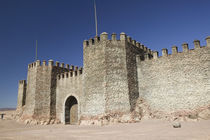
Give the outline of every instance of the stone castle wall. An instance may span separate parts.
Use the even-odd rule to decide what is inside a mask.
[[[130,37],[127,37],[126,46],[126,57],[127,65],[126,63],[127,71],[127,82],[129,90],[129,102],[131,106],[131,109],[129,110],[133,111],[136,105],[136,102],[139,96],[138,84],[137,73],[137,68],[136,55],[142,56],[143,58],[144,54],[148,54],[149,57],[152,57],[151,52],[151,51],[142,45],[140,48],[140,43],[135,43],[137,42]]]
[[[37,71],[35,66],[36,64],[37,63],[33,63],[28,65],[27,81],[26,96],[25,106],[23,114],[25,114],[22,117],[24,116],[24,118],[32,117],[34,113],[35,105],[35,103],[36,99],[35,101],[36,85],[36,73],[37,75],[36,71]]]
[[[45,60],[42,63],[38,60],[28,66],[27,84],[24,80],[19,81],[18,98],[18,108],[21,108],[23,113],[22,118],[30,118],[40,120],[44,119],[46,123],[56,120],[65,123],[65,117],[65,113],[69,115],[71,105],[64,103],[73,101],[68,99],[72,96],[76,99],[74,108],[78,107],[78,111],[74,112],[78,116],[78,120],[82,123],[93,124],[96,119],[98,123],[105,122],[105,123],[114,121],[119,122],[128,122],[137,119],[139,121],[147,109],[148,114],[155,112],[161,112],[168,113],[192,111],[198,109],[210,106],[210,37],[207,38],[207,45],[201,48],[199,40],[194,41],[195,49],[189,51],[188,44],[183,44],[183,52],[178,52],[177,46],[172,48],[172,54],[169,55],[167,49],[163,49],[161,58],[158,56],[158,52],[152,51],[145,46],[133,40],[124,33],[121,33],[118,41],[116,34],[112,34],[109,41],[107,33],[102,33],[100,36],[83,42],[84,69],[72,66],[56,63],[51,60],[49,60],[47,65]],[[94,122],[87,122],[88,119]]]
[[[68,97],[73,96],[77,99],[78,105],[78,117],[80,118],[82,107],[81,105],[83,104],[83,99],[85,95],[83,93],[83,74],[82,68],[78,69],[78,67],[73,68],[72,66],[71,71],[60,74],[57,76],[57,80],[56,97],[56,118],[63,123],[65,123],[65,102],[66,102]]]
[[[129,98],[128,77],[127,63],[126,58],[127,60],[126,53],[127,41],[122,36],[126,35],[124,34],[121,35],[121,40],[117,40],[116,35],[117,34],[112,34],[112,39],[106,42],[110,42],[105,46],[106,50],[105,52],[106,74],[106,92],[105,97],[106,95],[106,101],[105,108],[107,113],[111,113],[116,112],[116,113],[123,112],[129,112],[131,107],[130,105]],[[107,33],[107,37],[108,39],[108,35]]]
[[[20,109],[25,105],[26,95],[26,89],[27,83],[26,85],[26,80],[21,80],[19,81],[18,92],[17,107],[19,109]]]
[[[50,103],[51,101],[51,95],[56,93],[51,93],[51,74],[53,67],[49,65],[47,66],[48,65],[38,66],[37,64],[36,68],[37,72],[36,73],[36,87],[35,102],[34,117],[47,119],[50,119],[50,115],[51,107]]]
[[[84,41],[83,46],[83,52],[84,76],[84,91],[85,97],[84,102],[83,115],[94,115],[101,114],[105,112],[105,88],[106,84],[105,79],[106,72],[105,57],[105,42],[101,45],[96,46],[98,47],[93,46],[94,40],[90,39],[88,43],[88,41]],[[99,42],[98,38],[95,38],[95,43]]]
[[[84,41],[84,88],[85,96],[84,115],[97,115],[105,113],[122,112],[130,112],[135,105],[136,100],[138,97],[137,70],[136,65],[136,54],[140,54],[144,55],[145,51],[140,47],[140,43],[136,43],[136,41],[132,41],[130,37],[127,37],[125,33],[120,33],[120,40],[117,40],[116,34],[111,34],[111,40],[108,39],[108,34],[103,32],[100,36],[100,39],[97,37],[88,41]]]
[[[183,52],[178,52],[175,46],[172,49],[172,54],[168,55],[167,49],[162,49],[162,56],[158,58],[158,53],[154,51],[154,58],[149,60],[149,59],[142,61],[137,56],[138,64],[138,71],[139,93],[141,97],[143,97],[153,111],[161,111],[166,113],[179,112],[186,111],[187,112],[191,111],[210,105],[210,81],[209,83],[210,75],[210,47],[200,47],[200,41],[194,41],[195,49],[189,51],[187,43],[183,44]]]
[[[47,65],[46,61],[43,61],[42,66],[40,61],[38,59],[37,61],[31,64],[29,64],[28,69],[28,75],[26,93],[26,104],[23,113],[23,117],[26,118],[40,119],[49,120],[56,117],[55,116],[56,110],[55,106],[56,100],[56,75],[62,72],[67,71],[69,70],[63,66],[60,67],[58,61],[54,67],[54,62],[51,60],[49,60],[48,65]]]

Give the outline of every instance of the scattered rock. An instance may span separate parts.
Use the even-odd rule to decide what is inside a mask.
[[[40,121],[40,124],[43,125],[44,125],[45,121]]]
[[[121,117],[121,122],[130,122],[128,121],[132,120],[131,114],[126,114]]]
[[[80,125],[93,125],[94,123],[92,121],[88,120],[81,120]]]
[[[44,121],[44,125],[49,125],[49,121]]]
[[[145,120],[153,118],[151,116],[152,114],[150,109],[146,102],[145,102],[143,98],[138,98],[136,105],[135,112],[138,113],[139,118],[141,119],[145,119]]]
[[[138,122],[139,120],[140,122],[140,118],[136,117],[135,116],[134,121]]]
[[[113,121],[114,125],[115,124],[119,123],[119,121],[116,117]]]
[[[30,124],[35,125],[39,124],[38,123],[38,121],[34,120],[33,121],[32,120]]]
[[[53,123],[57,124],[62,123],[58,120],[54,120],[56,121]]]
[[[188,115],[188,118],[193,119],[198,119],[198,114],[192,114]]]
[[[172,123],[174,124],[172,124],[174,128],[181,128],[181,123],[176,121],[174,122]]]
[[[55,120],[53,118],[51,121],[50,119],[50,124],[54,124],[55,122]]]
[[[208,119],[210,119],[210,109],[206,109],[202,111],[198,114],[198,116],[199,118],[207,120]]]
[[[102,121],[102,125],[108,125],[109,123],[110,122],[106,119],[105,119],[103,120]]]
[[[101,126],[102,124],[100,120],[93,120],[93,124],[92,122],[93,125]]]
[[[24,121],[24,124],[30,124],[31,120],[28,119]]]

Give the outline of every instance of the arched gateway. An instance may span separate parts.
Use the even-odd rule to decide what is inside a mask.
[[[77,99],[73,96],[69,96],[66,101],[65,104],[65,124],[77,124],[78,122],[78,103]]]

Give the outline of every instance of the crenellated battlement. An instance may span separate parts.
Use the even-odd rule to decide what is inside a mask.
[[[73,67],[75,66],[71,66],[70,69],[70,71],[69,72],[65,72],[57,75],[57,79],[60,80],[69,78],[76,77],[83,74],[83,68],[82,67],[78,68],[77,66]]]
[[[40,122],[53,123],[56,121],[66,124],[76,124],[84,121],[88,121],[99,116],[105,118],[101,121],[106,123],[109,120],[119,119],[108,114],[120,114],[119,118],[126,118],[126,122],[133,121],[127,118],[127,114],[132,115],[128,118],[135,120],[141,120],[144,116],[153,118],[166,118],[162,114],[172,114],[168,117],[174,118],[173,113],[182,112],[199,109],[199,108],[209,106],[210,97],[209,90],[209,64],[210,42],[210,35],[206,39],[206,46],[201,45],[199,40],[192,41],[194,45],[193,49],[186,43],[182,43],[179,51],[177,46],[173,46],[169,52],[167,48],[163,48],[159,57],[159,51],[153,51],[141,43],[122,32],[118,36],[115,32],[110,35],[104,32],[99,35],[83,42],[83,67],[66,64],[56,61],[50,60],[36,61],[29,64],[28,67],[27,80],[20,80],[18,88],[18,110],[21,110],[21,118],[29,120],[32,119],[36,124]],[[141,111],[143,103],[146,107],[146,114],[136,115]],[[107,121],[105,116],[102,115],[110,115]]]
[[[102,42],[107,41],[117,43],[124,42],[128,42],[126,43],[132,44],[132,46],[138,49],[140,49],[144,51],[144,52],[149,54],[152,55],[152,50],[147,47],[139,42],[135,40],[134,40],[129,36],[127,36],[124,32],[120,33],[119,39],[117,39],[117,35],[116,33],[112,33],[109,41],[109,38],[108,33],[104,32],[100,34],[100,37],[97,36],[88,40],[84,40],[83,45],[84,48],[89,47],[93,47]]]
[[[40,60],[36,60],[38,61],[28,64],[28,69],[31,69],[36,68],[40,66],[56,67],[62,68],[70,70],[72,66],[71,66],[68,64],[61,63],[61,64],[57,61],[56,60],[55,64],[53,60],[48,60],[48,64],[46,60],[44,60],[43,59],[42,64]]]
[[[26,80],[19,80],[19,84],[26,84]]]
[[[210,47],[210,37],[209,35],[206,39],[206,46],[202,46],[200,45],[200,41],[198,40],[194,40],[193,43],[194,43],[194,47],[193,49],[189,49],[189,46],[187,42],[186,44],[186,42],[181,45],[182,47],[182,52],[180,52],[178,51],[178,47],[176,46],[172,46],[172,50],[171,52],[173,53],[169,54],[168,51],[168,49],[167,48],[163,48],[162,51],[162,56],[159,56],[159,52],[158,51],[154,51],[152,52],[153,56],[154,57],[149,57],[148,54],[145,54],[144,58],[146,58],[143,60],[148,60],[152,59],[150,60],[161,58],[169,57],[183,54],[188,53],[195,51],[199,49],[204,49],[202,48]]]

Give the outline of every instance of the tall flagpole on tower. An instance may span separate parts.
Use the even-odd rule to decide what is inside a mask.
[[[36,39],[36,55],[35,60],[39,59],[38,58],[37,52],[38,46],[38,41]]]
[[[96,32],[96,36],[98,36],[98,32],[97,27],[98,29],[97,24],[97,19],[96,6],[95,0],[94,1],[94,6],[95,16],[95,20]]]

